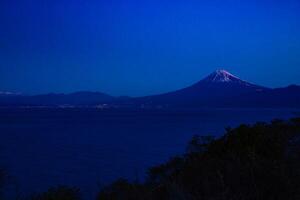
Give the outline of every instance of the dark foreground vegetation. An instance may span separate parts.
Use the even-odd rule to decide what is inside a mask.
[[[263,123],[257,123],[251,126],[247,125],[241,125],[234,129],[227,128],[224,136],[217,139],[207,136],[195,136],[188,145],[186,154],[182,156],[172,158],[166,163],[149,169],[148,175],[146,181],[142,183],[136,182],[131,182],[121,179],[106,187],[101,190],[96,198],[98,200],[284,200],[300,200],[300,118],[287,121],[275,120],[269,124]],[[62,187],[52,188],[45,192],[29,198],[35,200],[75,200],[80,199],[79,189],[74,188]]]

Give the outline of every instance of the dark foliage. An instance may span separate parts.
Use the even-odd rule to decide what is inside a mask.
[[[0,169],[0,199],[4,198],[2,196],[2,194],[4,185],[6,181],[7,177],[6,171],[4,169]]]
[[[216,139],[209,137],[205,137],[195,136],[188,145],[187,152],[183,157],[176,157],[164,164],[150,169],[147,181],[143,184],[130,183],[124,180],[119,180],[110,186],[103,189],[99,194],[98,199],[119,200],[140,200],[149,199],[162,200],[166,199],[183,200],[280,200],[296,200],[300,199],[300,118],[287,121],[275,120],[269,124],[263,123],[257,123],[252,126],[246,125],[242,125],[234,129],[226,129],[226,133],[222,138]]]
[[[127,180],[123,179],[119,179],[110,186],[104,189],[103,192],[99,193],[97,199],[102,200],[131,200],[148,199],[144,197],[146,197],[150,195],[145,193],[149,192],[145,186],[137,183],[129,183]]]
[[[29,199],[33,200],[80,200],[80,190],[76,188],[72,187],[62,186],[57,186],[59,187],[55,187],[48,189],[48,191],[38,194],[34,195]]]

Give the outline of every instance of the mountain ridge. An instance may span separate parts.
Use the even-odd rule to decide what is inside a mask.
[[[57,106],[66,104],[75,106],[82,105],[87,105],[108,104],[117,107],[166,107],[221,107],[300,107],[300,86],[296,85],[290,85],[286,87],[278,88],[269,88],[251,83],[241,79],[238,77],[223,69],[218,69],[201,80],[190,86],[177,90],[161,94],[138,97],[116,97],[100,92],[79,91],[68,94],[57,94],[53,93],[47,94],[29,96],[23,95],[0,95],[0,105],[4,106],[9,105],[17,106],[20,105],[40,105]]]

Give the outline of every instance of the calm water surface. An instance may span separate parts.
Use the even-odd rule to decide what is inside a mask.
[[[285,119],[299,115],[299,111],[284,109],[279,110],[267,109],[223,109],[188,111],[135,111],[113,110],[81,109],[0,109],[0,164],[8,170],[12,185],[9,189],[19,191],[24,194],[46,190],[49,186],[62,185],[60,184],[80,187],[85,198],[92,199],[100,187],[120,177],[143,180],[147,168],[165,161],[171,156],[182,154],[185,150],[186,144],[194,134],[221,136],[224,132],[224,128],[229,126],[234,127],[241,123],[253,123],[257,121],[269,121],[274,118]]]

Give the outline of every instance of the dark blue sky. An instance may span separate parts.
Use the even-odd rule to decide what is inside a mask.
[[[101,91],[114,95],[130,95],[135,96],[165,92],[187,86],[199,80],[217,68],[224,68],[232,73],[252,82],[271,87],[285,86],[292,83],[300,84],[300,0],[243,0],[175,1],[153,0],[149,1],[127,0],[121,1],[109,0],[105,1],[69,0],[0,0],[0,91],[10,91],[34,94],[52,92],[71,92],[81,90]]]

